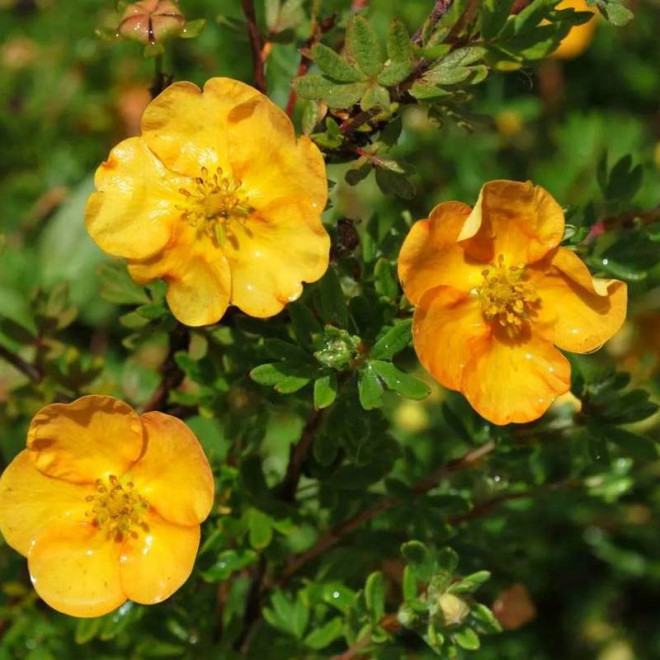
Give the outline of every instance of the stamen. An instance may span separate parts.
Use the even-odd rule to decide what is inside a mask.
[[[478,292],[482,307],[482,312],[487,321],[496,323],[510,335],[517,335],[535,312],[540,301],[534,286],[526,280],[525,270],[523,266],[504,266],[504,255],[499,255],[494,271],[490,268],[486,268],[482,271],[483,283]]]
[[[85,513],[86,517],[91,519],[92,524],[106,532],[106,539],[121,542],[127,534],[134,538],[138,537],[136,527],[148,532],[148,525],[142,520],[142,516],[149,510],[149,502],[136,492],[132,482],[123,482],[115,475],[109,475],[107,482],[97,479],[95,484],[96,488],[96,494],[86,496],[85,501],[94,503],[92,508]]]
[[[229,240],[235,243],[237,230],[246,230],[245,221],[253,211],[246,194],[241,191],[242,185],[240,181],[236,181],[230,176],[225,174],[220,166],[211,174],[206,166],[200,169],[201,176],[194,178],[192,187],[180,187],[179,192],[183,198],[178,208],[181,213],[181,219],[196,228],[199,233],[205,234],[220,248]]]

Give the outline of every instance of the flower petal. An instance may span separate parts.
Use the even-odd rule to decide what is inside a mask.
[[[95,242],[108,254],[129,258],[146,258],[160,250],[169,240],[173,224],[182,216],[177,204],[182,199],[179,190],[187,180],[168,171],[149,149],[141,138],[134,137],[123,141],[112,150],[107,160],[96,171],[95,184],[98,191],[90,196],[86,206],[85,219],[88,232]]]
[[[255,89],[241,82],[225,78],[212,78],[205,84],[203,93],[194,83],[178,82],[171,85],[152,101],[143,114],[142,123],[142,134],[149,147],[169,169],[180,174],[194,177],[199,176],[202,166],[213,172],[219,167],[229,172],[227,136],[226,130],[228,113],[237,105],[261,96]]]
[[[91,486],[75,484],[46,476],[34,467],[33,452],[24,450],[19,453],[5,470],[0,478],[0,531],[7,544],[26,557],[30,549],[52,521],[65,522],[85,522],[85,513],[89,508],[89,504],[84,498],[95,491]]]
[[[542,303],[540,318],[546,321],[554,320],[554,343],[561,349],[579,353],[584,353],[596,350],[612,337],[622,326],[626,316],[627,298],[627,285],[621,281],[593,278],[587,267],[575,253],[565,248],[559,248],[549,262],[550,268],[535,281],[535,286]]]
[[[318,147],[307,137],[296,138],[293,125],[290,118],[268,98],[260,95],[234,108],[228,115],[228,127],[229,155],[235,179],[242,182],[244,189],[248,192],[249,204],[258,209],[262,209],[274,200],[291,195],[305,195],[313,208],[319,216],[324,210],[327,200],[327,179],[324,159]]]
[[[210,238],[204,235],[198,237],[193,226],[184,223],[176,232],[170,244],[162,251],[150,259],[129,262],[128,266],[130,274],[135,281],[142,284],[161,278],[168,284],[167,301],[173,314],[178,320],[186,325],[195,327],[215,323],[223,316],[230,301],[231,274],[223,252],[214,246]]]
[[[37,468],[46,475],[74,483],[92,483],[97,479],[112,474],[120,477],[140,455],[144,444],[142,425],[138,416],[132,408],[118,399],[106,396],[91,395],[80,398],[69,404],[51,404],[40,410],[33,419],[28,432],[27,447],[34,451],[34,461]]]
[[[207,517],[212,507],[214,495],[214,480],[208,461],[196,437],[186,424],[177,418],[158,412],[148,412],[141,417],[147,439],[145,453],[131,470],[131,479],[140,495],[146,498],[165,520],[182,525],[197,525]]]
[[[566,358],[543,336],[526,327],[514,341],[497,328],[487,339],[473,346],[474,354],[464,369],[463,393],[478,413],[495,424],[502,425],[512,422],[523,423],[535,420],[542,416],[557,396],[566,392],[570,386],[570,365]]]
[[[121,545],[107,540],[105,534],[89,524],[53,526],[38,539],[28,556],[28,566],[33,584],[40,597],[55,610],[76,617],[97,617],[113,611],[127,600],[120,581],[119,558]]]
[[[287,303],[296,300],[302,293],[302,282],[312,282],[318,280],[328,268],[330,240],[320,220],[319,211],[311,206],[304,197],[290,197],[277,200],[249,218],[243,231],[237,232],[224,248],[232,272],[232,293],[231,302],[249,315],[262,318],[279,313]]]
[[[457,241],[471,212],[470,207],[460,202],[445,202],[435,207],[427,220],[420,220],[413,225],[402,246],[398,260],[398,274],[407,297],[414,304],[418,303],[426,291],[441,285],[450,286],[466,292],[481,282],[483,278],[481,274],[482,266],[467,257],[462,247]]]
[[[470,256],[481,261],[492,262],[502,255],[506,265],[525,265],[537,261],[559,244],[563,237],[565,223],[562,208],[546,190],[529,182],[524,183],[504,180],[496,180],[485,184],[482,188],[477,203],[466,223],[466,229],[458,240],[465,240],[465,250]]]
[[[451,287],[441,286],[429,291],[424,295],[415,311],[413,323],[413,340],[415,349],[423,366],[444,386],[456,390],[461,390],[465,367],[474,351],[474,344],[484,341],[491,331],[489,325],[484,322],[479,301],[475,297]]]
[[[189,578],[194,565],[200,538],[200,526],[196,525],[188,527],[172,524],[152,513],[147,518],[148,532],[139,531],[137,539],[129,538],[123,543],[120,567],[121,583],[126,596],[132,601],[143,604],[152,604],[160,602],[172,595]]]

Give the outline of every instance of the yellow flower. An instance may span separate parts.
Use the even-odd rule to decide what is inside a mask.
[[[617,332],[626,316],[627,285],[616,280],[595,279],[573,251],[558,246],[564,234],[564,212],[547,191],[528,182],[492,181],[483,186],[475,209],[458,202],[448,202],[435,206],[428,219],[415,222],[404,242],[399,256],[398,269],[404,291],[416,308],[413,321],[413,342],[421,362],[443,386],[462,392],[477,411],[495,424],[533,421],[546,411],[556,396],[570,389],[570,365],[559,349],[580,353],[593,352]]]
[[[308,137],[296,138],[291,120],[265,96],[243,83],[225,78],[212,78],[202,90],[187,81],[171,85],[148,106],[142,118],[142,135],[119,143],[96,172],[96,191],[87,203],[86,222],[90,235],[104,251],[127,259],[132,278],[141,285],[162,277],[168,285],[167,299],[174,316],[190,327],[218,322],[230,303],[254,317],[271,317],[302,294],[302,283],[319,280],[329,265],[329,239],[320,219],[327,200],[327,182],[323,156]]]
[[[8,544],[27,558],[31,579],[39,597],[56,610],[76,617],[95,617],[110,612],[129,599],[140,604],[153,604],[166,599],[186,581],[192,570],[200,538],[200,524],[210,512],[214,495],[213,477],[206,458],[194,434],[179,419],[154,411],[139,416],[125,403],[108,396],[85,396],[70,404],[52,404],[42,409],[34,418],[28,431],[27,448],[19,453],[0,477],[0,530]]]
[[[551,55],[551,57],[561,59],[572,59],[577,57],[583,53],[589,46],[592,40],[597,24],[597,17],[592,7],[587,4],[585,0],[564,0],[557,6],[557,10],[572,9],[579,12],[583,12],[587,11],[592,12],[593,17],[586,22],[580,25],[573,26],[570,30],[567,36],[563,39],[558,47]]]

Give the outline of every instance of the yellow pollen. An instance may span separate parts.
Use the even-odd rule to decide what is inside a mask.
[[[198,231],[206,233],[217,245],[223,246],[228,238],[241,228],[245,230],[244,221],[252,213],[253,209],[248,202],[240,181],[236,181],[230,176],[224,174],[222,168],[218,167],[214,173],[210,174],[207,168],[201,167],[201,176],[193,179],[189,187],[182,187],[179,191],[185,199],[180,208],[184,220],[196,227]]]
[[[504,266],[503,258],[500,254],[496,267],[485,268],[482,272],[484,280],[478,292],[484,317],[491,322],[496,322],[510,334],[517,334],[524,324],[535,311],[540,301],[533,284],[527,282],[524,267],[510,266]]]
[[[92,504],[92,508],[86,512],[86,517],[90,519],[92,524],[106,532],[106,539],[121,542],[128,534],[135,539],[138,535],[137,528],[148,532],[148,526],[142,519],[143,515],[149,510],[149,502],[134,490],[134,484],[129,481],[120,480],[114,475],[110,475],[107,481],[96,479],[96,493],[85,498]]]

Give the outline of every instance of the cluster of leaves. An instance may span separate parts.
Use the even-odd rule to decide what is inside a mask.
[[[446,15],[422,22],[432,3],[398,3],[399,18],[351,13],[345,1],[269,0],[256,8],[265,44],[272,46],[267,67],[269,90],[283,106],[301,54],[313,69],[295,80],[304,129],[324,151],[337,184],[327,218],[333,234],[333,264],[325,277],[273,320],[253,320],[233,309],[215,328],[182,329],[167,309],[162,282],[145,288],[134,285],[123,265],[83,256],[82,207],[91,185],[82,182],[67,206],[42,227],[33,219],[32,198],[45,185],[76,185],[116,140],[117,124],[90,121],[104,116],[98,102],[134,75],[135,47],[117,42],[88,56],[92,17],[76,43],[71,71],[86,71],[71,124],[51,107],[57,131],[43,132],[33,113],[57,96],[42,70],[0,81],[6,97],[33,122],[19,127],[13,111],[3,123],[24,149],[3,155],[20,176],[2,190],[12,193],[0,270],[0,343],[23,360],[31,377],[8,367],[0,371],[0,423],[6,462],[24,446],[26,424],[40,405],[93,391],[113,393],[141,407],[166,383],[161,408],[184,419],[203,444],[216,477],[217,497],[192,578],[171,600],[151,609],[128,603],[106,617],[76,622],[43,609],[24,576],[24,561],[4,547],[0,557],[2,654],[38,660],[63,657],[334,657],[464,656],[478,648],[476,658],[594,656],[610,640],[630,642],[642,657],[651,657],[660,643],[657,628],[645,621],[658,592],[657,469],[657,389],[604,352],[574,360],[572,391],[582,407],[566,402],[534,425],[494,428],[474,413],[459,394],[428,390],[410,345],[410,308],[396,280],[395,258],[413,217],[422,217],[441,198],[473,200],[485,179],[531,176],[569,206],[566,241],[598,274],[626,279],[634,305],[653,306],[658,284],[658,218],[652,207],[658,184],[649,149],[651,132],[635,131],[619,116],[586,113],[573,83],[596,95],[598,76],[566,77],[579,111],[568,115],[543,112],[542,101],[505,72],[520,69],[545,56],[584,14],[556,10],[556,1],[536,0],[512,16],[510,2],[448,2]],[[199,0],[187,0],[185,10],[214,21],[189,48],[171,44],[179,77],[198,80],[205,68],[247,80],[251,73],[245,38],[239,2],[221,10]],[[498,636],[499,625],[486,605],[517,581],[527,585],[539,609],[539,621],[520,633]],[[626,88],[629,117],[644,92],[652,111],[660,85],[652,72],[626,60],[636,75]],[[521,127],[514,136],[479,127],[467,137],[471,108],[495,116],[515,114]],[[68,288],[39,278],[62,253],[75,265]],[[629,10],[618,0],[592,2],[613,23],[625,23]],[[58,156],[48,170],[29,139],[33,131]],[[626,51],[617,38],[618,53],[589,62],[589,68],[609,66],[613,77],[628,69],[610,66]],[[424,105],[438,130],[433,132],[414,109],[403,122],[405,106]],[[78,0],[80,22],[93,13],[91,1]],[[17,269],[16,244],[27,267]],[[81,129],[97,139],[77,140]]]

